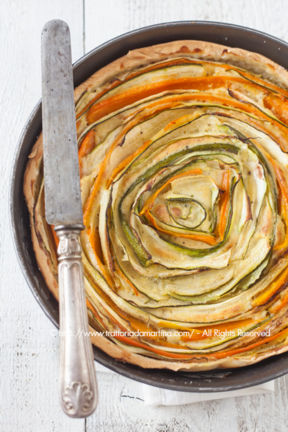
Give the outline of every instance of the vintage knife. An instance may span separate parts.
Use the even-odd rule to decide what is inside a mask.
[[[77,141],[76,132],[72,66],[71,59],[70,34],[68,25],[60,20],[52,20],[45,25],[42,32],[42,109],[44,160],[45,212],[47,222],[54,226],[59,239],[58,254],[58,271],[60,322],[60,370],[61,402],[64,412],[71,417],[85,417],[89,415],[95,410],[97,401],[97,388],[93,354],[89,334],[87,313],[84,288],[83,269],[81,259],[80,231],[84,228],[81,199]]]

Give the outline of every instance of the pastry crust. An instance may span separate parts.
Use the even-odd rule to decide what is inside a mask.
[[[93,89],[96,96],[107,84],[111,84],[115,78],[122,80],[130,73],[146,66],[169,59],[184,57],[233,65],[253,73],[270,82],[288,90],[288,73],[285,69],[264,56],[237,48],[233,48],[208,42],[185,40],[180,40],[134,50],[97,71],[89,78],[75,89],[75,101],[77,101],[85,91]],[[215,368],[228,368],[245,366],[260,361],[268,356],[281,353],[288,349],[287,345],[274,346],[268,354],[266,350],[247,357],[241,355],[202,361],[186,361],[162,360],[158,358],[153,358],[143,354],[129,351],[124,345],[116,344],[104,336],[99,334],[90,336],[93,344],[114,358],[146,368],[167,368],[173,370],[207,370]],[[47,226],[43,228],[42,221],[36,217],[40,210],[35,210],[37,193],[39,173],[42,165],[42,132],[35,144],[29,157],[24,178],[24,192],[30,216],[31,234],[36,258],[42,274],[51,292],[58,300],[57,271],[57,262],[55,252],[53,257],[46,253],[42,238],[45,234]],[[47,244],[53,248],[53,242],[52,238],[47,238]],[[91,326],[91,331],[96,332]]]

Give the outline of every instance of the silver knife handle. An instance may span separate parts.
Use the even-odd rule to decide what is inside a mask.
[[[81,258],[80,229],[69,229],[61,227],[56,227],[55,229],[59,238],[58,253],[58,274],[60,301],[60,372],[61,402],[64,412],[71,417],[87,417],[95,410],[97,402],[97,387],[94,360],[89,334],[87,312],[84,285],[83,269]]]

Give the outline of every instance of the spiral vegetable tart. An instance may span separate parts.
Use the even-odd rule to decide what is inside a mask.
[[[98,71],[75,90],[75,99],[82,197],[85,229],[81,235],[87,304],[93,343],[113,357],[147,368],[168,368],[174,370],[205,370],[222,367],[238,367],[248,365],[288,350],[288,258],[288,72],[263,56],[243,50],[200,41],[175,41],[132,51]],[[51,291],[58,298],[57,271],[57,239],[53,228],[45,222],[42,147],[41,134],[31,152],[25,173],[24,191],[30,215],[32,240],[38,265]]]

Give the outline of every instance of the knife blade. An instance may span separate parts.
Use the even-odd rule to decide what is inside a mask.
[[[45,202],[45,211],[47,223],[55,225],[83,225],[83,220],[80,187],[80,181],[78,157],[78,150],[75,119],[75,113],[73,79],[70,42],[70,34],[68,26],[59,20],[55,20],[52,28],[44,28],[42,39],[42,107],[43,131],[44,160]]]
[[[53,20],[46,24],[42,32],[42,112],[44,155],[44,174],[45,214],[48,223],[53,225],[59,239],[58,252],[58,271],[60,326],[60,388],[61,404],[65,413],[71,417],[87,417],[95,410],[97,402],[97,386],[94,363],[94,359],[89,332],[81,254],[80,231],[84,228],[83,223],[75,117],[72,64],[71,60],[70,33],[68,25],[60,20]]]

